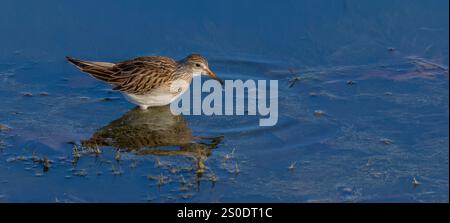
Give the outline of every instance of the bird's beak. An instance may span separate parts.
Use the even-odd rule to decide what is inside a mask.
[[[224,85],[224,82],[216,76],[214,72],[213,72],[208,68],[205,69],[205,70],[210,77],[216,80],[222,85]]]

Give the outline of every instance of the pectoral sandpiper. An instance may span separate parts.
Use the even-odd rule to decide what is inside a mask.
[[[127,99],[133,103],[138,105],[141,109],[147,109],[148,107],[161,106],[169,104],[178,98],[188,89],[194,76],[207,75],[223,84],[223,82],[209,69],[207,59],[198,54],[192,54],[179,61],[176,61],[168,57],[156,56],[149,56],[141,57],[117,63],[85,61],[67,57],[68,61],[80,69],[80,70],[89,74],[93,77],[106,82],[115,86],[112,90],[117,90],[123,92]]]

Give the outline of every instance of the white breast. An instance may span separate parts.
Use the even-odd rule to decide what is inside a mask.
[[[147,109],[148,107],[161,106],[168,105],[169,104],[181,96],[185,92],[189,89],[190,83],[184,81],[179,83],[174,84],[172,88],[163,88],[163,87],[152,90],[150,93],[142,95],[132,94],[124,92],[124,95],[127,100],[139,106],[143,109]]]

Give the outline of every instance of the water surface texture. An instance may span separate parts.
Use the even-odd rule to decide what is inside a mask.
[[[401,0],[271,1],[17,1],[1,0],[0,5],[0,202],[449,202],[449,145],[448,0]],[[165,107],[140,111],[107,85],[80,72],[64,60],[66,55],[84,59],[114,62],[145,55],[164,55],[180,59],[193,52],[201,53],[209,59],[210,67],[223,79],[279,80],[279,121],[274,127],[258,127],[258,116],[175,116]]]

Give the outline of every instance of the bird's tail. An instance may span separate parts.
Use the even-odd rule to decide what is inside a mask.
[[[80,60],[67,56],[66,55],[67,60],[71,63],[78,67],[78,68],[83,69],[97,67],[107,68],[111,68],[116,64],[112,63],[104,62],[84,61]]]
[[[113,69],[112,68],[116,65],[113,63],[103,62],[85,61],[79,60],[68,56],[66,57],[69,62],[74,65],[82,71],[87,73],[96,78],[105,81],[109,81],[114,75]]]

